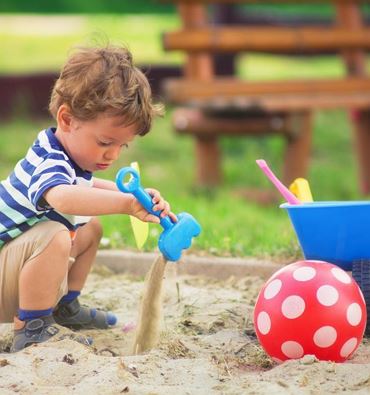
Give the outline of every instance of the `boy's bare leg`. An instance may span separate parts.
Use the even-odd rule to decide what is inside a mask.
[[[52,309],[56,304],[58,297],[61,293],[62,287],[68,273],[69,258],[71,251],[71,239],[69,231],[66,229],[55,234],[45,249],[38,255],[26,263],[21,271],[19,279],[19,317],[14,317],[14,336],[11,351],[14,352],[19,351],[32,344],[46,341],[58,334],[61,333],[65,336],[55,324],[55,320],[51,314]],[[91,345],[91,340],[82,336],[77,336],[67,333],[69,337],[87,345]]]
[[[71,241],[69,231],[62,231],[56,234],[45,249],[38,256],[26,263],[20,274],[19,283],[19,305],[21,309],[28,310],[42,310],[55,306],[59,288],[68,270],[68,261],[70,256],[74,257],[76,260],[68,274],[68,289],[73,290],[80,291],[84,285],[97,251],[102,233],[101,226],[97,219],[92,219],[89,223],[79,229],[71,249]]]
[[[68,294],[62,298],[53,314],[54,319],[59,324],[74,329],[106,329],[116,324],[117,320],[116,316],[112,313],[85,306],[81,306],[78,299],[79,293],[83,287],[95,258],[101,237],[102,233],[101,225],[97,219],[92,219],[90,222],[79,229],[73,243],[71,254],[75,261],[68,273]]]
[[[69,232],[66,230],[57,233],[53,238],[48,245],[38,256],[27,262],[21,271],[19,279],[19,308],[26,310],[42,310],[55,307],[58,292],[61,284],[68,270],[68,261],[71,249],[71,240]]]
[[[68,290],[81,291],[85,283],[96,255],[102,234],[102,228],[99,219],[93,218],[84,226],[78,229],[77,233],[72,245],[71,256],[75,258],[75,261],[68,274]]]

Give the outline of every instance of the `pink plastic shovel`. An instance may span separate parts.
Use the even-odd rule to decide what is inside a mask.
[[[276,177],[267,164],[265,160],[259,159],[260,160],[256,160],[256,163],[275,186],[288,203],[294,205],[301,204],[301,203],[289,189],[285,187],[277,177]]]

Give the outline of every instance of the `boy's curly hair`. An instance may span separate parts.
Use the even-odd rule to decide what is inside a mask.
[[[136,124],[138,128],[138,134],[144,135],[150,130],[153,118],[157,115],[162,115],[163,109],[161,105],[153,103],[150,85],[146,77],[133,63],[132,56],[129,50],[123,47],[109,45],[104,47],[81,48],[70,56],[63,68],[59,77],[54,86],[49,105],[49,111],[55,119],[59,108],[63,104],[68,105],[73,116],[83,121],[95,119],[101,112],[111,116],[122,116],[126,125]]]

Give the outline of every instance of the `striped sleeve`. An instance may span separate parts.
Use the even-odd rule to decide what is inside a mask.
[[[55,155],[51,154],[46,157],[44,161],[37,166],[31,177],[29,190],[28,191],[28,197],[30,201],[38,211],[44,211],[52,209],[43,198],[44,193],[51,188],[63,184],[72,185],[75,179],[75,172],[71,165],[66,161],[60,158],[60,155]]]

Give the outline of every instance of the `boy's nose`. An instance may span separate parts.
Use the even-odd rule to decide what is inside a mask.
[[[112,161],[115,161],[119,156],[121,149],[120,147],[113,147],[106,151],[105,151],[104,155],[105,159]]]

